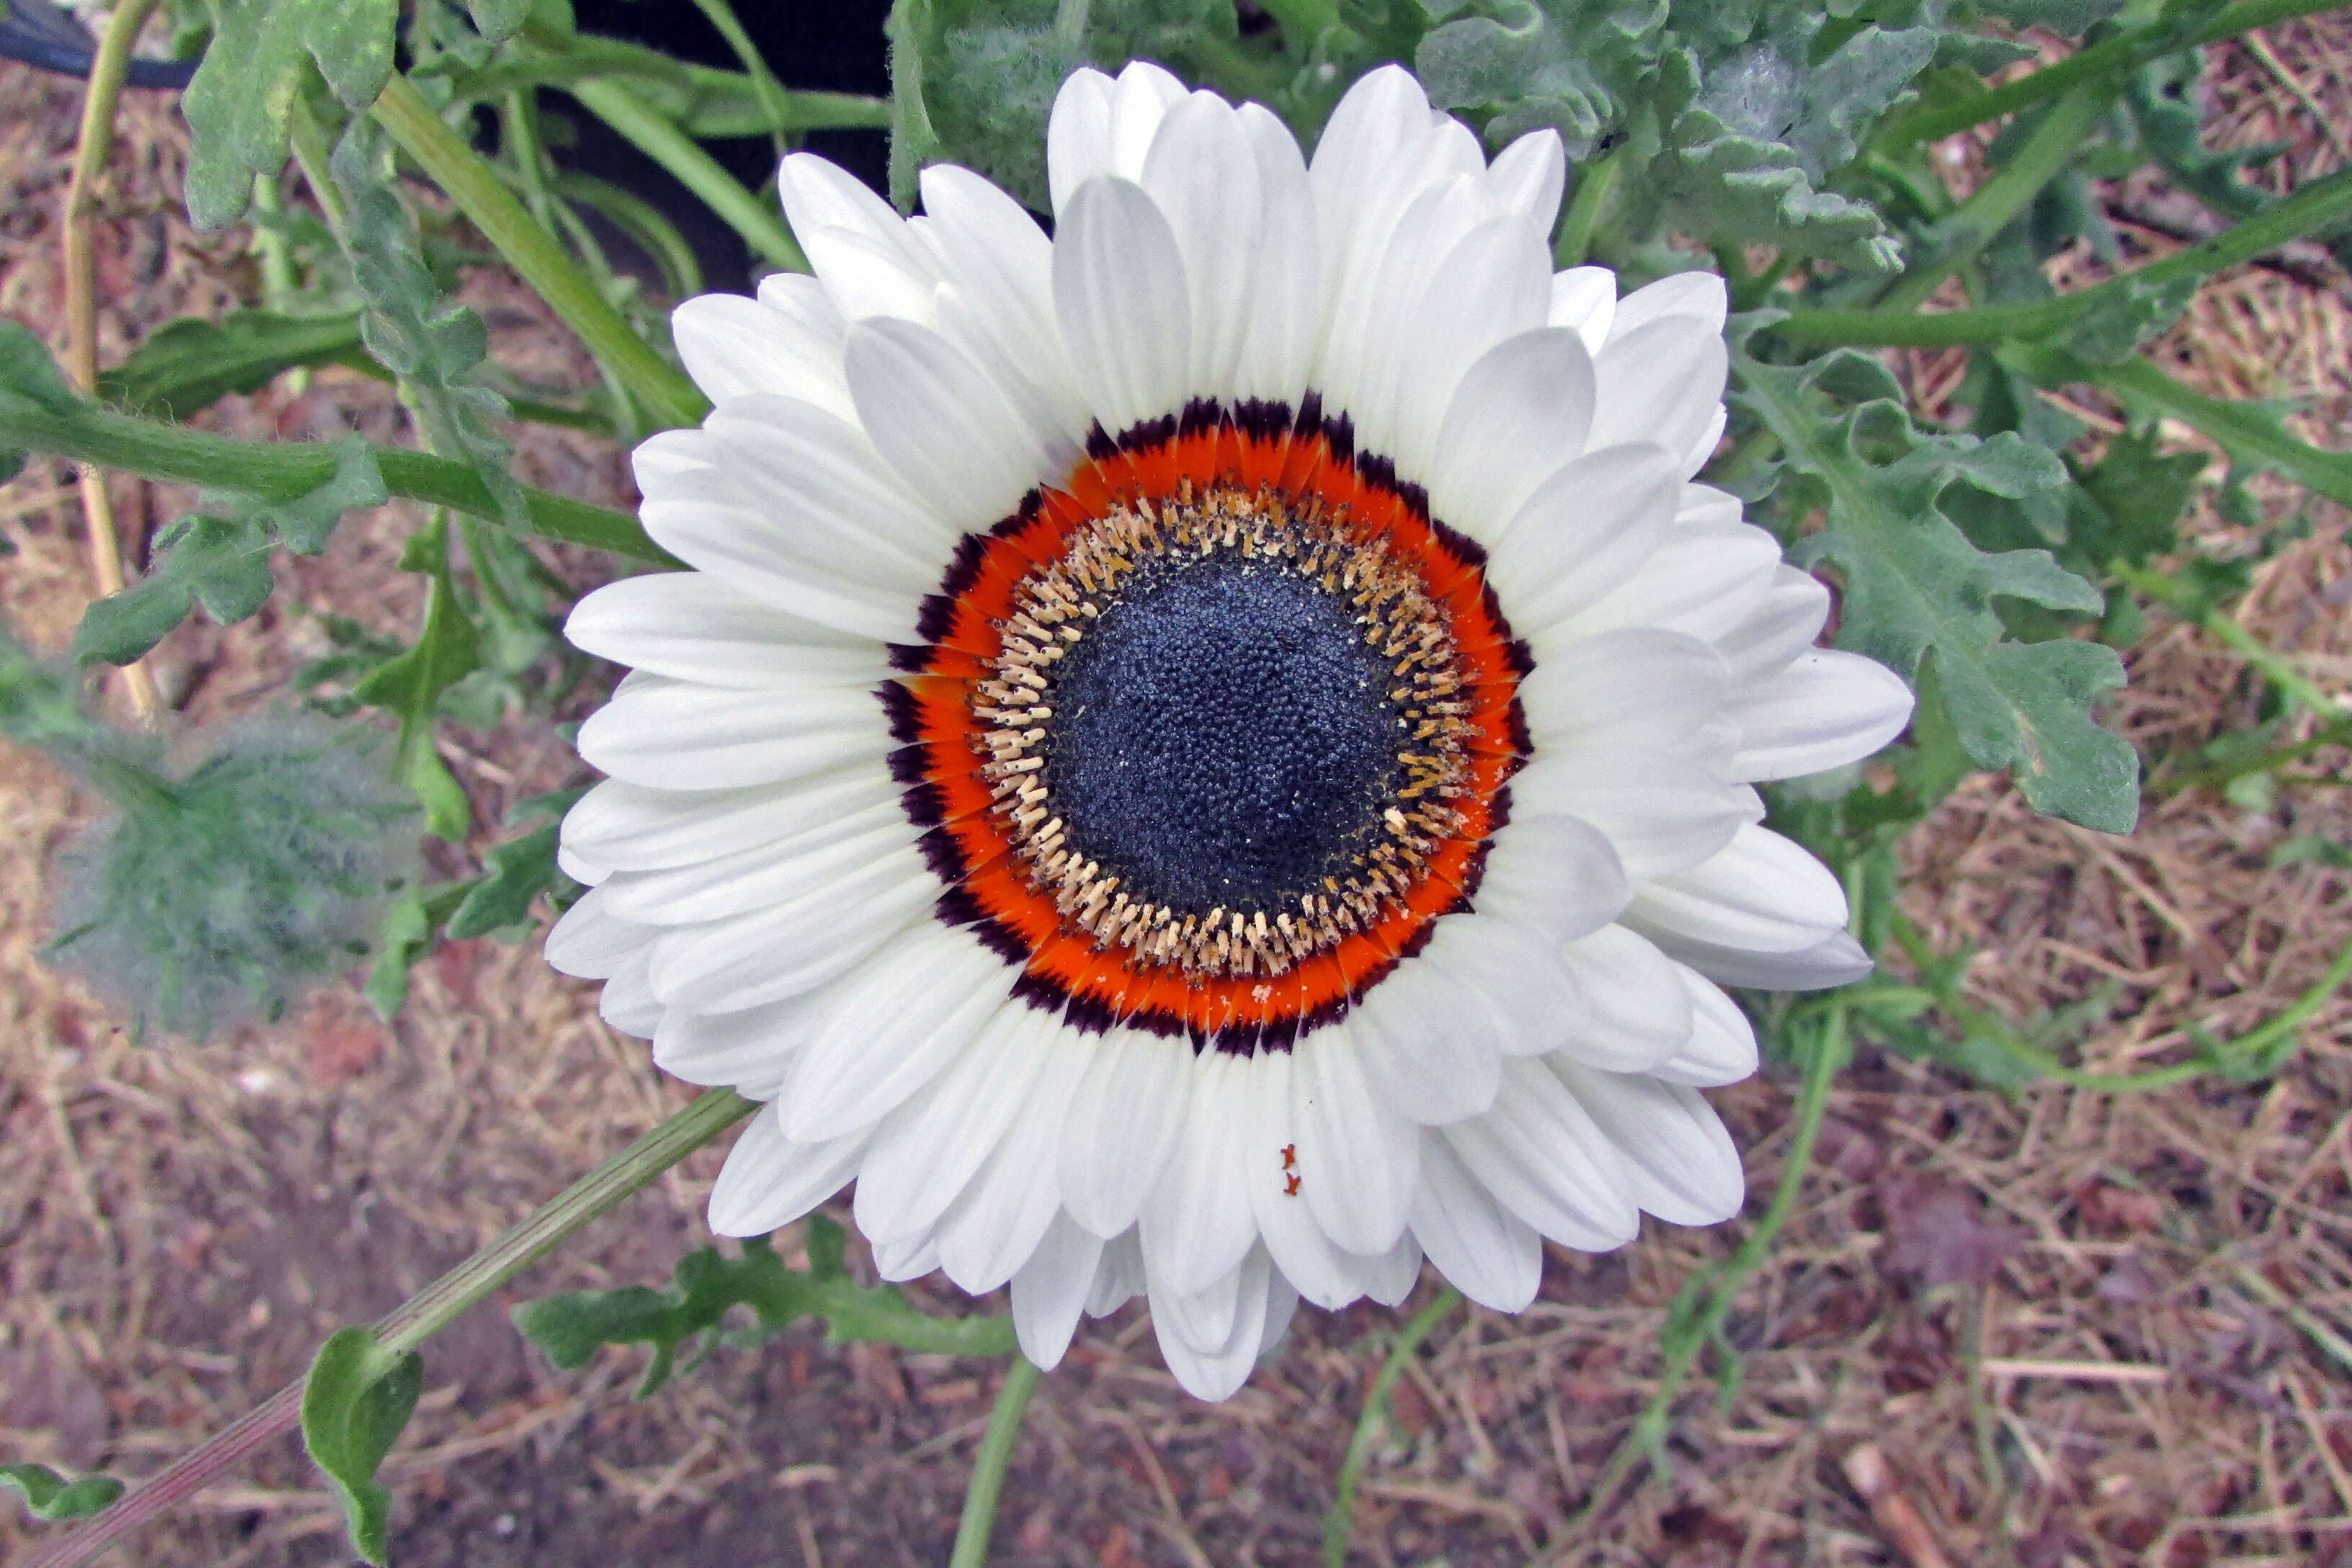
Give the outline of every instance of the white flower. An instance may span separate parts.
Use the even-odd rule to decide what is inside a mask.
[[[611,775],[565,821],[564,864],[593,889],[547,942],[557,968],[604,980],[603,1013],[675,1075],[768,1101],[728,1158],[709,1214],[722,1234],[768,1232],[856,1182],[855,1215],[889,1279],[940,1269],[974,1294],[1008,1284],[1024,1351],[1050,1368],[1077,1321],[1146,1292],[1170,1368],[1202,1397],[1229,1395],[1306,1300],[1401,1301],[1427,1258],[1475,1300],[1515,1311],[1537,1290],[1543,1237],[1588,1250],[1625,1244],[1644,1211],[1684,1225],[1721,1221],[1742,1205],[1739,1157],[1696,1089],[1752,1072],[1753,1034],[1717,984],[1801,989],[1866,973],[1837,881],[1761,818],[1753,784],[1867,756],[1906,721],[1910,695],[1877,665],[1813,647],[1828,598],[1725,493],[1690,482],[1723,428],[1725,294],[1713,275],[1675,276],[1620,300],[1606,270],[1551,272],[1548,244],[1565,176],[1557,136],[1529,135],[1494,160],[1392,67],[1349,92],[1308,164],[1282,124],[1140,64],[1066,82],[1049,132],[1055,236],[971,172],[929,168],[912,221],[816,157],[784,160],[783,205],[816,269],[678,309],[679,352],[717,406],[701,429],[658,435],[635,454],[646,530],[696,571],[622,581],[583,599],[569,626],[579,647],[635,668],[579,735],[584,758]]]

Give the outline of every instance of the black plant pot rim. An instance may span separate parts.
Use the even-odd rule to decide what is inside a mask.
[[[47,0],[5,0],[4,16],[0,16],[0,55],[46,71],[86,79],[92,68],[98,46],[81,23]],[[132,58],[126,82],[131,87],[167,89],[184,89],[198,67],[198,59],[173,60]]]

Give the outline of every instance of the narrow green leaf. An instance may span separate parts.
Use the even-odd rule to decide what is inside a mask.
[[[2137,760],[2129,744],[2096,725],[2092,709],[2102,693],[2124,683],[2121,659],[2106,646],[2062,638],[2028,644],[2006,640],[1990,600],[2004,595],[2058,609],[2095,611],[2103,601],[2095,589],[2040,550],[1986,553],[1970,542],[1940,506],[1948,489],[1963,480],[1990,497],[2009,496],[2021,508],[2042,490],[2035,471],[2063,489],[2065,477],[2052,457],[2009,435],[1990,440],[1919,432],[1899,404],[1875,400],[1848,410],[1825,395],[1820,384],[1846,354],[1795,368],[1762,365],[1742,355],[1738,362],[1738,398],[1780,442],[1796,504],[1823,507],[1827,526],[1802,542],[1803,554],[1837,564],[1845,578],[1839,642],[1914,678],[1930,654],[1953,726],[1978,766],[2012,769],[2035,809],[2106,831],[2128,831],[2137,812]]]
[[[394,1353],[380,1344],[373,1329],[353,1326],[336,1332],[320,1348],[305,1384],[301,1410],[303,1438],[311,1458],[328,1477],[342,1507],[352,1547],[368,1563],[382,1565],[386,1562],[390,1494],[373,1478],[407,1423],[422,1388],[422,1361],[416,1352]]]
[[[427,812],[430,831],[452,842],[464,838],[471,820],[463,792],[434,753],[432,739],[435,710],[443,694],[479,666],[479,635],[457,597],[448,559],[446,518],[440,515],[411,539],[402,562],[404,569],[425,574],[429,578],[424,620],[415,644],[382,664],[354,684],[352,695],[361,701],[391,709],[401,720],[399,773],[414,785]]]
[[[295,318],[256,310],[236,311],[217,321],[195,318],[174,321],[149,335],[119,368],[100,374],[100,395],[128,408],[182,422],[226,395],[256,392],[288,369],[336,363],[362,353],[357,314]]]
[[[91,1473],[71,1479],[38,1463],[22,1462],[0,1465],[0,1484],[20,1495],[32,1517],[50,1523],[92,1517],[110,1506],[124,1490],[123,1483],[113,1478]]]
[[[532,902],[562,875],[557,868],[558,825],[552,822],[494,847],[487,855],[485,873],[449,918],[447,933],[453,941],[472,938],[530,921]]]

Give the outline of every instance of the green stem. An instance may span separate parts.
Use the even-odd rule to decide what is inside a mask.
[[[1460,1292],[1449,1286],[1403,1326],[1368,1394],[1338,1477],[1334,1501],[1324,1521],[1324,1555],[1327,1568],[1344,1568],[1360,1476],[1386,1413],[1392,1392],[1422,1342],[1464,1301]]]
[[[1275,19],[1281,27],[1285,42],[1291,53],[1304,59],[1325,33],[1342,25],[1337,0],[1260,0],[1262,9]]]
[[[2103,81],[2074,91],[2055,104],[2010,160],[1930,232],[1937,252],[1919,260],[1880,296],[1878,307],[1890,310],[1913,310],[1931,297],[1948,275],[1973,257],[2016,217],[2075,158],[2084,138],[2105,114],[2114,95]]]
[[[1609,199],[1620,177],[1630,149],[1622,146],[1581,171],[1555,245],[1555,264],[1566,269],[1585,263]]]
[[[763,112],[768,115],[779,152],[783,146],[790,110],[790,98],[768,67],[726,0],[694,0],[698,7],[723,37],[740,63]]]
[[[758,256],[775,266],[799,271],[810,269],[805,257],[777,215],[723,168],[706,150],[619,82],[609,79],[590,79],[573,83],[568,90],[586,108],[678,180],[739,234]]]
[[[1672,1332],[1658,1388],[1603,1469],[1586,1503],[1568,1530],[1570,1537],[1579,1536],[1609,1504],[1643,1455],[1662,1444],[1671,1410],[1704,1347],[1717,1338],[1741,1289],[1763,1263],[1799,1202],[1834,1079],[1853,1054],[1843,1002],[1832,1000],[1822,1018],[1822,1033],[1805,1064],[1790,1149],[1772,1198],[1764,1215],[1728,1260],[1688,1281],[1667,1313]]]
[[[2329,722],[2305,740],[2225,766],[2150,780],[2150,788],[2168,796],[2200,788],[2220,790],[2241,778],[2276,772],[2323,749],[2338,746],[2352,747],[2352,716]],[[2341,778],[2302,776],[2293,782],[2306,784],[2340,784],[2348,782]]]
[[[723,1089],[705,1093],[382,1319],[376,1326],[383,1346],[394,1355],[415,1348],[593,1220],[612,1209],[758,1107]],[[135,1488],[89,1524],[64,1537],[33,1558],[24,1568],[79,1568],[143,1524],[229,1473],[264,1445],[299,1425],[304,1381],[299,1380],[150,1480]]]
[[[2317,687],[2284,656],[2268,647],[2221,610],[2203,603],[2200,597],[2161,574],[2119,562],[2111,564],[2110,574],[2192,622],[2208,634],[2231,648],[2300,707],[2322,718],[2339,721],[2348,716],[2345,702]]]
[[[530,89],[517,89],[503,96],[499,111],[502,143],[533,217],[544,227],[553,227],[552,200],[547,183],[549,163],[538,122],[536,94]]]
[[[1907,309],[1812,310],[1793,311],[1770,330],[1790,341],[1818,345],[1944,347],[2045,338],[2063,330],[2080,314],[2103,300],[2157,289],[2180,279],[2205,276],[2258,258],[2315,231],[2330,228],[2352,216],[2352,169],[2343,169],[2308,184],[2227,231],[2164,259],[2082,290],[2050,300],[1939,313],[1920,313]]]
[[[973,1471],[953,1543],[949,1568],[984,1568],[1003,1481],[1027,1409],[1042,1374],[1037,1367],[1017,1351],[1013,1356],[989,1424],[975,1458]]]
[[[185,426],[93,407],[58,416],[13,399],[0,401],[0,447],[40,452],[158,479],[276,498],[303,495],[332,479],[338,461],[333,445],[310,442],[247,442]],[[670,566],[681,564],[653,542],[635,519],[622,512],[527,486],[523,489],[530,532],[541,537],[601,549],[629,558]],[[390,493],[498,521],[499,509],[472,466],[410,449],[375,446],[370,448]]]
[[[293,155],[331,234],[341,245],[346,229],[347,209],[331,172],[331,148],[322,125],[303,95],[297,93],[290,101],[289,115],[289,140]]]
[[[1939,109],[1915,110],[1890,121],[1875,139],[1881,145],[1896,146],[1937,141],[1975,125],[2000,118],[2093,79],[2119,77],[2175,51],[2215,42],[2293,17],[2336,9],[2343,0],[2239,0],[2200,28],[2186,29],[2179,20],[2162,21],[2084,49],[2051,66]]]
[[[601,293],[549,232],[533,219],[495,172],[440,117],[404,76],[394,74],[372,110],[403,150],[432,178],[603,363],[632,391],[656,421],[666,428],[694,425],[708,411],[708,402],[687,376],[664,361]]]

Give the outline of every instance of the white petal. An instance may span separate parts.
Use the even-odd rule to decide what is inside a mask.
[[[1154,1278],[1178,1292],[1200,1291],[1236,1268],[1257,1237],[1257,1226],[1245,1183],[1253,1173],[1246,1169],[1251,1092],[1255,1087],[1246,1059],[1212,1048],[1196,1056],[1184,1127],[1174,1152],[1143,1204],[1139,1237]]]
[[[1213,1401],[1224,1399],[1239,1389],[1253,1369],[1270,1318],[1267,1307],[1274,1274],[1265,1247],[1253,1247],[1240,1265],[1202,1292],[1188,1293],[1170,1289],[1154,1277],[1150,1287],[1153,1323],[1165,1362],[1179,1382],[1196,1397]],[[1207,1331],[1223,1323],[1223,1336],[1213,1336]]]
[[[1565,154],[1559,133],[1549,127],[1518,137],[1495,159],[1487,174],[1488,188],[1498,202],[1543,237],[1549,235],[1557,220],[1565,181]]]
[[[1022,417],[1023,405],[937,331],[906,321],[877,319],[853,327],[846,344],[845,372],[865,430],[900,478],[950,526],[967,531],[982,531],[1013,513],[1024,495],[1043,482],[1066,476],[1067,466],[1053,445],[1053,434]]]
[[[1063,214],[1053,253],[1055,310],[1078,384],[1104,430],[1117,436],[1142,421],[1181,411],[1189,384],[1192,328],[1186,269],[1169,223],[1143,189],[1129,181],[1108,176],[1093,179],[1074,193]]]
[[[870,1125],[936,1078],[1006,1005],[1016,973],[967,931],[920,920],[886,945],[856,972],[845,977],[825,1000],[819,1024],[793,1060],[782,1092],[786,1129],[796,1137],[814,1141]]]
[[[1467,369],[1488,350],[1511,338],[1542,327],[1549,287],[1549,254],[1537,232],[1514,218],[1498,218],[1474,230],[1451,250],[1422,289],[1391,349],[1394,380],[1388,385],[1368,376],[1372,406],[1383,409],[1382,422],[1369,426],[1368,443],[1394,457],[1400,475],[1415,483],[1426,479],[1450,405]]]
[[[1489,1112],[1446,1127],[1443,1133],[1471,1174],[1513,1213],[1551,1239],[1581,1251],[1610,1250],[1631,1240],[1638,1230],[1638,1216],[1620,1156],[1553,1072],[1540,1059],[1515,1058],[1505,1062],[1503,1087]]]
[[[889,675],[880,648],[746,598],[704,573],[665,573],[624,579],[598,588],[578,601],[565,624],[566,637],[592,655],[676,678],[719,686],[749,688],[818,683],[869,688]]]
[[[1466,170],[1417,189],[1410,163],[1381,188],[1357,222],[1346,264],[1326,254],[1328,303],[1322,347],[1311,378],[1330,414],[1348,413],[1355,421],[1360,447],[1385,452],[1392,426],[1389,412],[1406,345],[1419,336],[1413,317],[1432,279],[1457,245],[1496,216],[1478,170]],[[1411,197],[1391,207],[1391,199]],[[1518,231],[1507,218],[1502,226]]]
[[[777,176],[780,195],[792,228],[810,259],[812,268],[846,317],[853,321],[873,313],[912,313],[919,320],[933,276],[930,259],[890,205],[845,170],[814,154],[793,153],[782,160]]]
[[[1752,788],[1724,782],[1714,771],[1684,752],[1629,748],[1607,751],[1570,750],[1541,757],[1510,783],[1515,807],[1564,814],[1597,827],[1607,838],[1626,877],[1637,882],[1698,865],[1721,850],[1739,827],[1760,819],[1764,812]]]
[[[1874,660],[1851,653],[1808,649],[1779,675],[1760,683],[1738,706],[1742,745],[1733,760],[1734,777],[1745,780],[1777,779],[1801,776],[1868,757],[1898,735],[1909,721],[1915,700],[1901,677]]]
[[[1683,477],[1685,455],[1696,444],[1717,415],[1727,374],[1728,351],[1718,327],[1711,328],[1696,318],[1677,314],[1656,317],[1628,329],[1614,327],[1595,358],[1599,392],[1591,441],[1597,446],[1641,440],[1663,446],[1673,455],[1677,477]],[[1622,313],[1631,298],[1617,307]]]
[[[1423,1125],[1453,1121],[1484,1111],[1492,1102],[1500,1080],[1500,1030],[1496,1017],[1473,990],[1438,966],[1425,963],[1426,953],[1401,961],[1395,970],[1370,987],[1363,1002],[1349,1014],[1349,1034],[1360,1055],[1368,1081],[1392,1110]]]
[[[1557,751],[1597,755],[1632,749],[1655,749],[1682,745],[1715,718],[1729,692],[1729,677],[1722,660],[1704,641],[1682,633],[1623,627],[1561,646],[1523,679],[1518,694],[1538,760]],[[1515,803],[1527,795],[1516,775],[1511,784]]]
[[[1508,621],[1524,635],[1535,636],[1588,607],[1633,577],[1665,539],[1681,484],[1668,452],[1654,444],[1602,446],[1567,465],[1539,485],[1491,548],[1488,572]]]
[[[1160,125],[1139,179],[1165,218],[1180,248],[1188,282],[1192,341],[1187,392],[1221,400],[1231,395],[1253,306],[1251,292],[1253,264],[1264,248],[1257,232],[1263,207],[1256,162],[1236,110],[1211,92],[1194,92],[1171,108]]]
[[[1465,372],[1447,408],[1427,471],[1431,514],[1482,542],[1496,540],[1541,481],[1582,453],[1592,416],[1596,383],[1590,354],[1574,331],[1550,328],[1517,334],[1492,346]]]
[[[1695,270],[1666,276],[1617,300],[1610,333],[1611,340],[1626,335],[1651,321],[1672,315],[1694,321],[1704,332],[1721,335],[1727,316],[1728,296],[1723,278],[1706,270]]]
[[[1760,952],[1695,941],[1673,931],[1648,926],[1629,914],[1628,922],[1643,931],[1664,951],[1720,984],[1765,990],[1795,991],[1825,989],[1865,979],[1875,970],[1874,961],[1851,934],[1840,930],[1806,947],[1788,952]]]
[[[969,1294],[982,1295],[1005,1285],[1038,1247],[1062,1208],[1054,1157],[1087,1042],[1076,1030],[1062,1028],[1055,1031],[1051,1055],[1034,1080],[1012,1124],[991,1156],[940,1224],[940,1264],[951,1280]]]
[[[1066,1353],[1102,1258],[1104,1241],[1064,1215],[1059,1215],[1011,1282],[1011,1310],[1023,1355],[1043,1371],[1052,1371]]]
[[[740,1011],[714,1015],[693,1014],[673,1007],[665,1012],[653,1039],[656,1066],[690,1083],[729,1087],[772,1080],[784,1070],[806,1036],[813,1015],[809,997],[796,997]]]
[[[1561,957],[1577,980],[1584,1006],[1567,1033],[1566,1052],[1583,1063],[1612,1071],[1640,1071],[1668,1059],[1689,1043],[1694,1031],[1694,1000],[1683,978],[1682,967],[1664,957],[1654,945],[1622,926],[1611,925],[1563,949]]]
[[[1665,1081],[1700,1087],[1713,1087],[1743,1080],[1756,1072],[1759,1055],[1754,1029],[1746,1013],[1715,984],[1684,963],[1675,966],[1693,1003],[1693,1028],[1690,1040],[1671,1057],[1645,1070]]]
[[[1239,120],[1255,166],[1260,204],[1257,234],[1246,290],[1247,315],[1232,388],[1239,398],[1277,401],[1295,407],[1302,397],[1318,344],[1322,316],[1322,247],[1306,163],[1287,127],[1260,104],[1242,105]]]
[[[1139,1231],[1131,1229],[1104,1244],[1100,1261],[1087,1291],[1085,1310],[1087,1316],[1098,1319],[1109,1315],[1146,1290],[1146,1273]]]
[[[651,989],[649,977],[650,952],[642,950],[608,977],[600,994],[598,1012],[603,1020],[619,1033],[643,1039],[651,1039],[661,1019],[664,1009]]]
[[[542,951],[546,962],[559,972],[574,977],[602,979],[613,974],[652,942],[657,933],[653,928],[622,920],[610,910],[602,889],[593,889],[574,903],[551,928]]]
[[[1552,633],[1550,640],[1537,635],[1538,659],[1555,652],[1549,642],[1622,627],[1647,627],[1680,632],[1711,643],[1732,630],[1752,614],[1769,590],[1782,561],[1778,542],[1764,530],[1742,523],[1689,522],[1678,518],[1636,574]]]
[[[1477,912],[1458,912],[1445,917],[1417,962],[1439,968],[1449,978],[1474,992],[1497,1023],[1496,1042],[1503,1055],[1539,1055],[1560,1046],[1581,1005],[1580,989],[1559,956],[1557,941],[1531,923]]]
[[[1833,875],[1801,846],[1763,827],[1743,826],[1726,848],[1705,864],[1638,888],[1630,910],[1638,929],[1651,927],[1704,944],[1763,952],[1787,952],[1807,948],[1844,927],[1848,912],[1843,890]]]
[[[854,1211],[860,1231],[870,1238],[897,1239],[929,1230],[965,1188],[1009,1128],[1051,1054],[1054,1037],[1063,1026],[1058,1016],[1020,1005],[1005,1005],[934,1082],[879,1123],[860,1173]]]
[[[938,253],[950,284],[938,297],[939,328],[966,346],[991,374],[1009,386],[1024,386],[1051,428],[1073,442],[1082,440],[1091,418],[1076,384],[1055,316],[1052,289],[1052,243],[1034,217],[1007,195],[977,174],[952,165],[934,164],[919,177],[926,216],[914,223]]]
[[[1183,1038],[1164,1038],[1139,1030],[1118,1028],[1096,1038],[1074,1099],[1057,1159],[1063,1203],[1074,1219],[1102,1237],[1117,1237],[1135,1226],[1147,1196],[1173,1156],[1183,1131],[1194,1074],[1192,1046]]]
[[[672,790],[698,790],[773,783],[816,774],[856,761],[879,764],[892,746],[881,704],[867,691],[836,688],[729,690],[636,675],[582,725],[576,744],[591,766],[634,784]]]
[[[937,897],[938,880],[911,851],[886,856],[803,900],[702,925],[667,927],[655,944],[654,987],[666,1004],[709,1012],[734,1011],[810,991],[852,968],[928,909]]]
[[[1134,60],[1123,67],[1115,79],[1112,93],[1110,136],[1113,172],[1127,179],[1138,178],[1166,115],[1188,96],[1181,81],[1163,68],[1149,61]]]
[[[705,424],[731,475],[781,547],[835,563],[859,580],[898,591],[929,592],[964,527],[907,479],[871,428],[792,399],[756,397],[737,400],[713,414]],[[852,330],[850,348],[866,343],[864,357],[873,360],[875,342],[937,343],[936,334],[909,322],[880,320]],[[845,361],[854,397],[866,398],[859,385],[880,378],[871,363],[863,371]]]
[[[1615,274],[1606,268],[1582,265],[1555,274],[1548,319],[1549,325],[1576,329],[1590,352],[1597,355],[1607,342],[1617,301]]]
[[[1541,1241],[1536,1230],[1501,1204],[1465,1166],[1444,1134],[1433,1129],[1422,1132],[1422,1176],[1412,1219],[1412,1234],[1431,1261],[1458,1290],[1478,1304],[1510,1314],[1525,1310],[1539,1288],[1542,1268]]]
[[[1485,870],[1473,901],[1481,911],[1520,921],[1559,941],[1572,940],[1601,927],[1624,909],[1632,889],[1609,838],[1592,826],[1571,816],[1530,812],[1515,816],[1490,841]],[[1436,937],[1444,936],[1445,921],[1439,922]]]
[[[703,294],[682,302],[672,314],[673,340],[688,373],[714,404],[747,395],[773,394],[811,402],[845,417],[852,411],[841,369],[844,324],[814,279],[803,279],[816,296],[814,308],[788,311],[772,307],[766,300],[729,294]]]
[[[1295,1066],[1293,1052],[1265,1051],[1252,1058],[1249,1094],[1251,1122],[1243,1151],[1243,1185],[1252,1204],[1267,1255],[1307,1300],[1330,1310],[1361,1297],[1357,1263],[1328,1235],[1304,1194],[1305,1173],[1283,1169],[1285,1150],[1303,1152],[1291,1087]],[[1400,1120],[1387,1130],[1367,1129],[1367,1135],[1412,1137]],[[1391,1158],[1388,1150],[1373,1151],[1373,1159]],[[1296,1186],[1287,1180],[1290,1174],[1302,1176]]]
[[[1620,1152],[1633,1197],[1645,1210],[1676,1225],[1711,1225],[1736,1216],[1745,1204],[1746,1187],[1738,1153],[1719,1119],[1696,1089],[1660,1081],[1643,1074],[1622,1075],[1601,1072],[1556,1058],[1552,1068]]]
[[[653,788],[612,778],[595,786],[567,814],[561,831],[563,842],[610,871],[655,869],[724,858],[813,829],[830,830],[898,802],[901,787],[879,766],[848,767],[782,784],[689,791]]]
[[[1423,1251],[1409,1229],[1401,1235],[1396,1243],[1384,1252],[1364,1261],[1362,1268],[1364,1292],[1367,1298],[1391,1309],[1402,1304],[1419,1281]],[[1421,1135],[1417,1129],[1412,1135],[1417,1142]]]
[[[1806,573],[1784,564],[1778,566],[1764,595],[1738,625],[1715,642],[1738,688],[1769,679],[1815,641],[1824,625],[1830,605],[1828,588]]]
[[[925,1228],[904,1237],[872,1242],[871,1253],[878,1277],[887,1282],[903,1282],[922,1278],[940,1269],[938,1237],[933,1231]]]
[[[772,1104],[759,1110],[732,1146],[709,1198],[709,1220],[714,1234],[734,1237],[761,1236],[799,1219],[839,1191],[855,1174],[866,1141],[861,1135],[823,1144],[795,1144],[783,1135]]]
[[[879,857],[913,850],[918,831],[895,803],[883,803],[858,817],[814,826],[775,841],[730,856],[661,870],[618,872],[604,884],[610,909],[621,917],[663,926],[697,924],[819,895]]]
[[[1087,66],[1072,73],[1058,89],[1047,127],[1047,157],[1050,201],[1057,213],[1064,208],[1072,194],[1087,179],[1113,172],[1111,121],[1115,89],[1111,77]]]
[[[1417,1176],[1418,1136],[1412,1125],[1377,1097],[1364,1076],[1358,1049],[1342,1024],[1314,1030],[1294,1046],[1291,1084],[1296,1165],[1301,1192],[1324,1233],[1343,1249],[1360,1254],[1380,1254],[1393,1247],[1406,1224]]]

